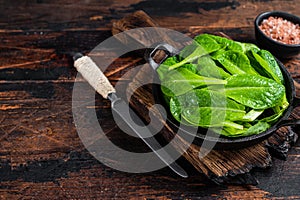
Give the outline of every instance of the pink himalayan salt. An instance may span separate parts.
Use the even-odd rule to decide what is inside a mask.
[[[300,28],[299,24],[295,24],[287,20],[280,17],[272,17],[272,16],[267,19],[264,19],[259,27],[266,35],[270,37],[274,40],[287,44],[300,44]]]

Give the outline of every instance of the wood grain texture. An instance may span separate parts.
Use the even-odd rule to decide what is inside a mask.
[[[86,54],[102,41],[111,36],[111,29],[113,22],[139,9],[145,10],[160,26],[180,31],[191,36],[205,32],[223,32],[234,39],[244,41],[254,41],[252,23],[257,14],[266,10],[284,10],[300,15],[298,7],[299,0],[285,1],[248,1],[244,0],[234,1],[168,1],[172,5],[165,3],[158,7],[157,1],[124,0],[102,1],[91,0],[87,1],[50,1],[46,0],[30,1],[4,1],[0,2],[0,140],[0,199],[201,199],[261,199],[266,198],[278,199],[299,198],[300,149],[298,141],[287,155],[286,162],[272,157],[273,165],[269,170],[253,170],[249,173],[256,176],[260,184],[256,186],[242,186],[230,185],[218,186],[202,175],[183,159],[179,160],[191,176],[186,180],[172,175],[167,168],[149,174],[130,174],[117,171],[102,164],[87,152],[77,134],[72,115],[72,91],[76,73],[66,52],[80,51]],[[142,146],[137,149],[145,149],[141,141],[124,139],[122,131],[114,124],[110,109],[110,103],[96,95],[96,106],[92,108],[106,116],[106,120],[102,121],[107,129],[112,130],[111,138],[127,148],[137,150],[135,144]],[[110,80],[114,83],[123,75],[124,65],[134,67],[142,62],[132,54],[116,60],[107,71]],[[299,81],[299,57],[284,62],[294,78]],[[298,117],[300,112],[297,108],[292,117]],[[86,84],[81,78],[80,83]]]

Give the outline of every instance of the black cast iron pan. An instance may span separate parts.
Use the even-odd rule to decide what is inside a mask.
[[[253,145],[258,143],[268,138],[277,130],[281,127],[286,126],[291,126],[300,125],[300,119],[289,119],[291,112],[298,106],[300,106],[300,98],[296,96],[295,88],[293,80],[291,76],[282,63],[278,60],[277,60],[283,75],[285,82],[286,93],[287,99],[289,103],[289,107],[285,111],[278,121],[274,124],[267,130],[258,134],[249,136],[235,138],[231,138],[212,134],[207,135],[207,130],[202,128],[198,128],[196,132],[190,131],[190,127],[180,124],[174,119],[169,110],[169,109],[164,100],[160,85],[158,84],[153,84],[153,92],[155,103],[163,106],[167,112],[166,121],[174,130],[180,129],[182,132],[181,136],[193,137],[193,143],[199,146],[203,145],[203,141],[210,142],[214,145],[213,149],[236,149],[245,147]],[[178,50],[167,44],[158,44],[150,53],[148,57],[149,63],[154,70],[168,57],[178,54]],[[163,50],[166,54],[165,58],[158,63],[154,61],[153,57],[157,50]],[[155,78],[156,83],[159,82],[158,76],[156,74]]]

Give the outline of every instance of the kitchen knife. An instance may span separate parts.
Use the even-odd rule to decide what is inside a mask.
[[[186,178],[188,177],[188,175],[161,146],[147,127],[138,125],[139,124],[144,124],[140,118],[130,109],[129,105],[125,103],[122,99],[118,97],[114,88],[110,83],[107,78],[100,69],[93,61],[90,57],[78,53],[73,56],[74,62],[74,66],[77,70],[88,82],[103,98],[111,100],[111,107],[113,111],[118,114],[121,118],[136,135],[143,140],[148,147],[174,172],[180,176]]]

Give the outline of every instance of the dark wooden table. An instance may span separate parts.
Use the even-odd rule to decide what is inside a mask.
[[[189,35],[205,32],[222,32],[236,40],[255,42],[253,24],[255,17],[262,11],[281,10],[300,15],[299,0],[281,1],[257,1],[235,0],[208,1],[172,0],[160,1],[156,0],[94,1],[47,1],[43,0],[31,1],[8,1],[0,0],[0,146],[0,199],[256,199],[272,198],[283,199],[300,199],[300,145],[298,141],[290,150],[286,160],[272,158],[273,166],[268,169],[260,170],[255,169],[250,172],[257,177],[259,184],[255,186],[251,185],[217,185],[191,167],[183,158],[180,162],[190,174],[189,178],[183,179],[172,174],[168,168],[145,174],[130,174],[112,169],[99,162],[85,149],[77,133],[72,114],[72,91],[76,73],[66,52],[77,51],[88,53],[98,44],[112,35],[111,30],[112,22],[140,9],[146,12],[163,27],[173,29]],[[108,102],[98,97],[98,103],[95,109],[107,115],[107,124],[111,127],[112,133],[119,131],[112,119]],[[300,81],[300,55],[290,60],[283,60],[295,80]],[[115,65],[133,61],[130,56],[123,56]],[[118,76],[118,71],[108,76],[113,83]],[[136,144],[128,142],[128,148]]]

